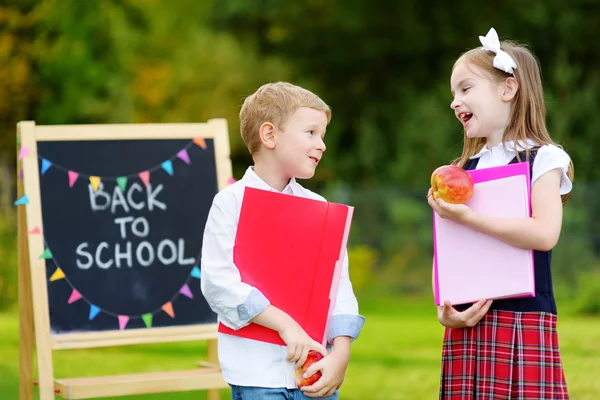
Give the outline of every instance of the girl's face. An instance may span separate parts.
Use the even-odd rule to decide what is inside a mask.
[[[463,125],[467,137],[472,138],[480,137],[487,138],[489,145],[494,146],[501,142],[503,133],[510,114],[510,102],[506,100],[506,87],[505,82],[497,82],[486,76],[481,69],[463,60],[456,65],[451,77],[451,90],[453,97],[451,107],[454,111],[456,116]]]

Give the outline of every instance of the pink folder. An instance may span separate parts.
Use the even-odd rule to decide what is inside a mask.
[[[535,295],[533,254],[532,250],[517,248],[500,240],[450,220],[440,218],[434,210],[433,215],[434,243],[434,284],[436,305],[442,305],[446,299],[453,304],[476,302],[481,299],[495,299],[515,297],[531,297]],[[529,163],[522,162],[510,165],[467,171],[472,175],[475,185],[473,197],[467,204],[475,211],[482,214],[507,218],[525,218],[531,216],[530,181]]]
[[[234,262],[239,269],[242,281],[255,287],[263,293],[272,304],[289,314],[316,341],[326,346],[327,325],[334,308],[354,207],[246,187],[240,213],[234,248]],[[238,330],[234,330],[220,323],[218,327],[219,332],[280,345],[285,345],[277,332],[253,323]]]

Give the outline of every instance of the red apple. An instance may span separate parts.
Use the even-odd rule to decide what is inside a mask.
[[[315,363],[324,358],[324,357],[321,353],[314,350],[310,350],[304,363],[301,367],[296,369],[295,379],[298,388],[300,388],[311,385],[318,381],[322,375],[320,371],[307,378],[303,378],[302,376],[311,365]]]
[[[472,198],[474,187],[474,183],[470,174],[459,166],[447,165],[438,168],[432,173],[431,180],[432,194],[434,199],[440,198],[449,203],[458,204],[465,204]]]

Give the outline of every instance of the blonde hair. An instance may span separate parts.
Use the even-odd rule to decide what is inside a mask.
[[[551,144],[561,147],[551,139],[546,126],[546,113],[540,69],[538,61],[531,51],[523,45],[508,41],[502,41],[500,47],[516,61],[515,77],[519,85],[519,89],[514,97],[508,121],[502,139],[503,145],[507,141],[514,141],[515,145],[520,141],[526,142],[529,138],[540,146]],[[478,47],[461,55],[452,68],[453,71],[460,62],[465,62],[480,69],[491,79],[502,82],[513,75],[498,69],[493,66],[494,53]],[[468,138],[465,131],[462,155],[453,163],[462,166],[468,161],[470,157],[480,152],[486,142],[486,138]],[[567,175],[572,182],[574,178],[574,169],[572,161],[569,165]],[[563,205],[566,205],[571,193],[562,196]],[[526,148],[526,157],[529,157],[530,149]],[[521,162],[518,152],[517,157]]]
[[[328,124],[331,119],[331,111],[328,105],[319,97],[307,89],[285,82],[276,82],[262,85],[256,92],[246,98],[243,104],[239,115],[241,136],[251,155],[255,155],[260,149],[261,141],[259,134],[259,127],[266,122],[271,122],[277,129],[284,129],[285,125],[291,116],[298,108],[306,107],[325,112]]]

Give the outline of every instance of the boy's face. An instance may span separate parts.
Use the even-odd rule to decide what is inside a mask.
[[[290,178],[294,177],[296,178],[307,179],[312,177],[319,162],[326,148],[323,139],[325,134],[327,123],[327,118],[324,112],[305,107],[301,107],[295,111],[285,124],[282,130],[277,129],[275,140],[275,155],[278,162],[278,166],[283,174]]]

